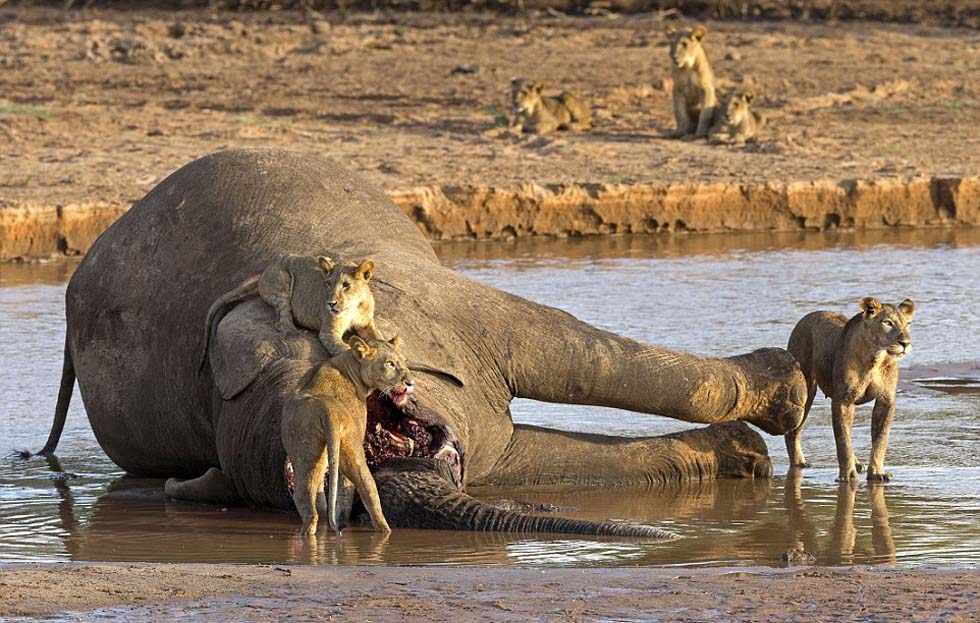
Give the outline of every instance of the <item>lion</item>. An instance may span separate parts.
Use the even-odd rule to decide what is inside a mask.
[[[855,406],[875,400],[872,416],[872,447],[867,476],[868,481],[889,481],[893,477],[883,469],[890,429],[895,411],[896,391],[899,377],[898,362],[911,349],[910,326],[915,310],[915,303],[907,298],[897,305],[883,304],[873,297],[865,297],[860,302],[860,313],[849,319],[842,315],[826,311],[817,311],[804,316],[793,329],[787,348],[799,362],[808,384],[808,394],[803,421],[797,429],[785,435],[791,466],[808,467],[800,442],[801,433],[818,387],[832,400],[832,420],[837,450],[839,481],[855,480],[864,467],[855,461],[851,441],[851,430],[854,420]]]
[[[713,143],[724,143],[740,145],[757,139],[759,131],[765,126],[766,118],[762,114],[750,108],[755,96],[752,90],[744,88],[733,90],[726,95],[721,106],[716,109],[713,124],[709,132],[709,141]]]
[[[593,124],[591,109],[587,104],[566,91],[555,97],[548,97],[540,95],[545,85],[541,82],[535,82],[514,78],[511,83],[511,96],[514,113],[514,117],[510,127],[515,132],[547,133],[562,129],[569,129],[577,131],[586,131],[592,128]]]
[[[407,364],[399,352],[400,340],[397,336],[388,341],[374,339],[366,341],[355,335],[349,339],[350,349],[330,359],[307,373],[301,381],[295,394],[284,403],[281,422],[281,438],[285,449],[292,462],[295,478],[293,501],[303,521],[303,535],[315,535],[319,513],[326,513],[331,528],[340,533],[340,523],[337,514],[337,496],[340,474],[352,481],[376,529],[385,533],[391,531],[383,514],[375,482],[368,468],[363,445],[367,426],[366,396],[376,390],[385,394],[398,406],[404,405],[413,392],[414,382]],[[329,499],[324,496],[324,478],[329,463]]]
[[[674,113],[677,127],[674,137],[687,137],[694,136],[700,138],[707,136],[714,117],[717,102],[714,77],[701,43],[707,31],[704,25],[697,25],[691,28],[676,28],[670,25],[665,28],[666,35],[671,39],[670,50],[673,83],[672,92]]]
[[[212,325],[224,315],[224,310],[233,303],[258,295],[277,311],[276,329],[282,332],[296,332],[296,325],[319,332],[319,339],[332,357],[350,348],[343,340],[346,333],[351,330],[364,339],[383,339],[374,322],[374,298],[369,285],[375,269],[375,262],[368,257],[360,262],[346,262],[339,265],[326,256],[313,257],[297,255],[287,255],[272,263],[259,275],[252,276],[235,288],[219,297],[211,306],[206,317],[202,352],[199,367],[204,368]]]

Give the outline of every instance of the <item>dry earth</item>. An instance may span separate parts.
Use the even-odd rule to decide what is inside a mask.
[[[340,160],[391,192],[433,237],[459,237],[797,227],[864,226],[896,224],[876,213],[870,224],[842,209],[799,214],[786,207],[786,222],[769,218],[775,208],[764,206],[760,213],[700,222],[669,210],[624,217],[596,210],[556,222],[528,222],[527,213],[551,195],[558,211],[579,207],[581,195],[605,195],[609,205],[648,206],[667,194],[707,194],[709,207],[746,193],[771,194],[769,186],[815,181],[845,196],[855,184],[846,180],[884,180],[895,187],[887,202],[902,203],[908,179],[918,179],[926,207],[896,221],[904,225],[973,222],[980,157],[980,32],[968,29],[870,23],[710,22],[706,47],[722,85],[752,84],[771,123],[759,144],[736,148],[665,139],[672,125],[663,23],[657,14],[595,17],[540,16],[527,19],[475,13],[327,13],[324,20],[307,20],[298,12],[247,13],[92,10],[76,11],[0,7],[0,221],[0,257],[85,251],[92,237],[169,172],[197,156],[228,147],[278,147],[317,152]],[[514,76],[533,77],[592,99],[599,124],[592,133],[517,137],[505,130],[509,79]],[[444,196],[463,218],[447,225],[426,223],[427,212],[445,210]],[[958,178],[966,178],[972,190],[955,202]],[[481,214],[502,210],[487,224]]]
[[[69,610],[66,620],[181,621],[328,621],[339,620],[382,621],[717,621],[729,623],[747,621],[847,621],[976,623],[980,599],[980,574],[970,570],[907,570],[880,568],[821,569],[796,568],[781,570],[750,568],[702,569],[524,569],[489,567],[438,568],[410,567],[292,567],[209,565],[55,565],[0,567],[0,616],[39,616]]]

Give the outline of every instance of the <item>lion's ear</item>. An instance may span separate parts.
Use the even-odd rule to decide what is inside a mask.
[[[664,28],[664,34],[669,38],[673,38],[677,31],[676,27],[672,25],[666,25]]]
[[[705,36],[707,31],[705,25],[699,24],[692,28],[691,33],[691,37],[695,40],[700,42]]]
[[[349,338],[348,343],[355,358],[360,361],[371,355],[373,350],[363,339],[356,335],[353,335]]]
[[[359,265],[356,273],[356,277],[364,280],[369,282],[373,275],[375,267],[375,263],[373,259],[369,258],[365,258]]]
[[[396,335],[391,340],[390,338],[389,343],[394,349],[399,349],[402,342],[400,336]]]
[[[863,297],[860,302],[860,307],[865,316],[872,316],[880,312],[882,307],[880,302],[875,297]]]
[[[321,269],[325,274],[329,274],[336,265],[334,261],[330,258],[326,256],[318,256],[317,259],[318,264]]]
[[[899,311],[906,317],[906,320],[911,320],[915,313],[915,303],[911,299],[905,298],[898,306]]]
[[[742,95],[744,100],[747,104],[751,104],[753,101],[755,96],[753,91],[750,89],[744,89]]]

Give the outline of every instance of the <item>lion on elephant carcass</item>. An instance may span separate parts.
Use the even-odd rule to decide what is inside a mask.
[[[663,531],[647,526],[532,516],[491,508],[466,494],[469,485],[517,487],[528,485],[646,486],[684,479],[768,476],[771,468],[765,443],[746,421],[773,435],[797,428],[806,399],[806,383],[796,361],[783,349],[769,348],[726,358],[706,358],[657,347],[598,329],[564,312],[498,290],[444,268],[414,223],[381,191],[328,159],[282,151],[234,150],[206,156],[169,175],[98,238],[67,287],[65,360],[55,422],[45,450],[55,450],[76,376],[92,427],[107,456],[129,473],[188,479],[169,489],[176,498],[291,509],[281,432],[281,410],[302,377],[327,357],[313,332],[282,333],[276,330],[276,313],[260,299],[242,300],[211,329],[205,369],[197,367],[200,330],[212,301],[284,254],[375,258],[376,323],[382,334],[403,336],[402,352],[411,365],[419,398],[400,407],[378,394],[368,397],[369,435],[381,440],[415,439],[367,449],[385,516],[392,526],[664,537]],[[516,397],[559,403],[602,405],[711,425],[662,437],[618,438],[595,432],[572,433],[512,423],[508,404]]]

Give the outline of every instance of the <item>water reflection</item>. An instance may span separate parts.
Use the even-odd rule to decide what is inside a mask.
[[[72,484],[56,458],[46,459],[58,497],[56,526],[61,554],[53,558],[75,560],[340,564],[393,564],[656,565],[751,564],[778,565],[781,553],[794,546],[816,555],[818,564],[843,565],[896,561],[896,542],[889,519],[890,486],[843,483],[832,487],[808,486],[800,470],[790,470],[785,479],[765,480],[736,479],[680,484],[661,488],[595,491],[591,489],[522,490],[516,502],[552,505],[568,516],[596,519],[613,518],[661,525],[680,532],[685,538],[669,543],[550,536],[399,530],[387,537],[362,528],[349,529],[340,538],[325,530],[312,540],[299,537],[299,523],[294,514],[171,502],[162,493],[162,480],[126,476],[116,479],[90,505],[76,500]],[[472,492],[493,503],[514,500],[514,492],[483,488]],[[41,546],[24,532],[23,555]],[[43,545],[52,554],[52,545],[48,539]],[[905,499],[905,506],[916,506],[913,500]],[[870,522],[863,520],[870,510]]]

